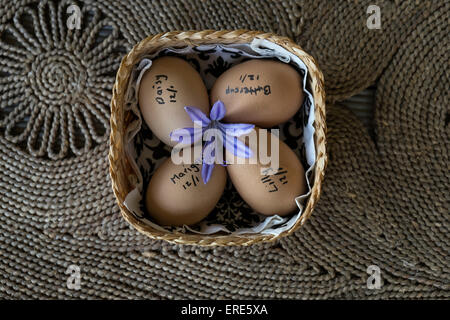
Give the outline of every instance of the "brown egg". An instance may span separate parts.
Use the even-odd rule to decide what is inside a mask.
[[[139,91],[139,104],[144,120],[152,131],[160,140],[169,145],[173,146],[177,143],[170,140],[170,133],[175,129],[187,127],[193,127],[194,124],[184,109],[185,106],[194,106],[202,110],[205,114],[209,114],[209,100],[207,90],[201,77],[197,71],[186,61],[175,57],[161,57],[153,61],[151,67],[144,74],[141,81]]]
[[[272,142],[275,138],[279,143],[278,152],[279,156],[277,168],[269,176],[270,168],[269,164],[263,165],[259,153],[259,131],[262,129],[256,129],[257,134],[258,148],[254,146],[250,145],[253,153],[253,157],[249,159],[239,159],[240,161],[245,160],[245,164],[237,164],[238,157],[232,156],[227,150],[227,160],[234,162],[226,167],[230,178],[236,189],[241,196],[255,211],[264,215],[272,215],[277,214],[281,216],[287,215],[297,209],[295,198],[306,193],[306,182],[304,169],[297,156],[285,143],[281,141],[274,135],[267,132],[267,153],[263,152],[270,157],[274,155],[271,151]],[[245,141],[243,136],[238,139]],[[257,162],[256,164],[252,164],[251,160]]]
[[[201,221],[212,211],[223,193],[225,187],[227,174],[225,168],[219,164],[215,166],[211,177],[207,184],[204,184],[201,175],[201,164],[187,164],[175,165],[169,157],[155,172],[147,188],[145,200],[146,207],[150,215],[158,224],[166,226],[172,226],[191,225]]]
[[[277,125],[286,121],[294,115],[301,106],[304,97],[302,87],[302,80],[300,74],[292,67],[288,64],[276,61],[259,59],[253,59],[239,64],[231,68],[221,75],[216,81],[211,91],[211,105],[219,99],[225,104],[227,110],[224,121],[234,123],[251,123],[261,127],[267,128]]]

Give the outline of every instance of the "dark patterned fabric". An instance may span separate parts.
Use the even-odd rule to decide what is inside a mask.
[[[0,1],[0,298],[7,298],[308,298],[449,298],[449,129],[448,64],[450,1],[377,1],[381,16],[381,30],[366,27],[367,8],[373,1],[108,1],[20,1]],[[108,172],[109,103],[114,77],[122,56],[137,42],[148,35],[165,31],[195,29],[237,29],[241,28],[268,31],[291,37],[316,59],[325,76],[328,107],[327,114],[329,163],[319,204],[306,224],[292,235],[275,242],[245,247],[209,248],[175,245],[149,239],[132,229],[121,217],[112,192]],[[373,136],[340,102],[373,84],[377,85]],[[67,30],[68,6],[74,3],[82,10],[81,29]],[[380,289],[369,289],[367,268],[374,265],[380,269]],[[75,266],[80,269],[81,280],[79,290],[68,284]],[[227,211],[232,215],[246,205],[230,196]],[[228,67],[220,60],[211,65],[211,74]],[[300,116],[291,120],[297,127]]]

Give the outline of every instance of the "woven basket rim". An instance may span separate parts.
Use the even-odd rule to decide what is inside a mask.
[[[113,191],[122,215],[126,221],[140,232],[153,239],[162,240],[177,244],[184,244],[206,246],[218,246],[249,245],[261,242],[274,241],[291,234],[306,222],[310,216],[319,199],[327,162],[326,147],[326,129],[325,94],[322,74],[315,60],[298,45],[288,38],[271,33],[241,29],[242,30],[205,30],[173,31],[151,35],[137,43],[123,58],[117,73],[112,92],[110,126],[109,169]],[[315,109],[315,120],[313,125],[315,129],[316,160],[315,164],[312,189],[302,215],[291,228],[277,235],[241,235],[237,236],[225,235],[209,235],[177,233],[157,230],[137,219],[123,204],[126,195],[131,188],[129,178],[131,168],[125,155],[123,137],[125,124],[123,103],[131,72],[135,64],[144,53],[155,52],[163,48],[186,45],[249,43],[255,38],[265,39],[279,45],[300,58],[308,68],[308,79],[314,99]]]

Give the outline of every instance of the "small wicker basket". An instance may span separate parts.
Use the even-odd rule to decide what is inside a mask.
[[[124,57],[118,70],[112,96],[110,126],[111,126],[109,158],[112,187],[122,214],[126,221],[142,233],[152,238],[165,240],[173,243],[209,246],[247,245],[268,241],[272,241],[290,234],[303,225],[312,212],[319,198],[327,160],[326,151],[325,96],[323,82],[323,77],[314,59],[288,38],[275,35],[276,34],[244,30],[223,31],[205,30],[203,31],[175,31],[149,36],[133,47],[131,51]],[[175,47],[187,45],[249,43],[256,38],[265,39],[279,45],[300,58],[308,68],[308,84],[314,97],[315,107],[315,120],[314,125],[315,131],[316,161],[313,173],[313,186],[302,215],[291,228],[278,235],[254,235],[244,236],[188,234],[157,230],[135,218],[133,214],[123,204],[126,196],[134,187],[130,181],[129,177],[133,172],[124,151],[124,137],[125,129],[132,116],[130,112],[124,112],[125,95],[133,67],[138,63],[143,55],[152,53],[168,47]]]

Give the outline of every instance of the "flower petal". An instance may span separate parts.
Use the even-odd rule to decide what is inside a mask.
[[[225,135],[238,137],[242,135],[245,135],[249,133],[253,130],[255,126],[253,124],[239,123],[220,123],[219,125],[222,131]]]
[[[189,127],[185,127],[187,128],[181,128],[173,130],[170,134],[170,139],[173,141],[180,143],[187,144],[191,144],[197,142],[202,136],[201,132],[195,136],[195,128]]]
[[[253,153],[252,150],[236,137],[225,136],[225,148],[231,152],[236,156],[242,158],[248,158],[252,157]]]
[[[202,169],[201,173],[204,184],[208,183],[212,174],[214,167],[215,164],[207,164],[203,163],[202,165]]]
[[[214,139],[211,140],[205,143],[203,150],[202,157],[203,155],[203,163],[206,164],[213,164],[215,161],[215,151],[216,145],[214,141]]]
[[[210,119],[213,120],[222,120],[226,113],[226,109],[225,106],[222,101],[219,100],[215,102],[210,112]]]
[[[202,126],[203,127],[207,126],[210,122],[211,120],[198,108],[191,106],[185,106],[184,108],[193,122],[201,122]]]

